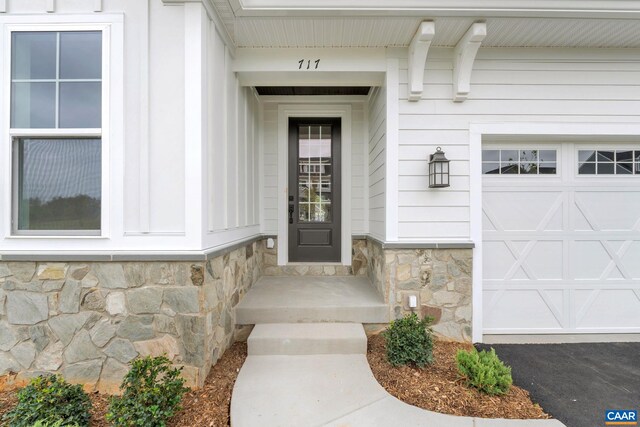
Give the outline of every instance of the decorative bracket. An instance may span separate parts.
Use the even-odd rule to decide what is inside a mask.
[[[46,3],[46,11],[47,13],[51,13],[55,12],[56,7],[55,0],[47,0]]]
[[[409,46],[408,69],[408,81],[409,89],[408,97],[409,101],[418,101],[421,97],[423,91],[425,67],[428,51],[435,34],[435,25],[433,21],[423,21],[420,25]]]
[[[101,0],[94,0],[94,12],[102,12],[103,10],[103,1]]]
[[[466,100],[469,94],[472,68],[479,48],[486,35],[486,23],[474,23],[469,29],[458,43],[454,51],[453,78],[453,102],[462,102]]]
[[[7,5],[6,0],[0,0],[0,13],[6,13],[7,9]]]

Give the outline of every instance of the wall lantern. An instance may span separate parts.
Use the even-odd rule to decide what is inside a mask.
[[[429,162],[429,188],[435,188],[448,187],[450,186],[449,179],[449,160],[445,157],[445,153],[441,149],[441,147],[437,147],[436,152],[430,155]]]

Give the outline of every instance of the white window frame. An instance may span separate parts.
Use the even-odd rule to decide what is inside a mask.
[[[580,163],[579,158],[579,151],[640,151],[640,143],[633,141],[628,141],[616,143],[612,143],[606,139],[600,143],[596,142],[590,143],[581,142],[574,145],[573,160],[573,168],[576,179],[583,180],[590,180],[603,179],[607,180],[616,179],[635,179],[640,180],[640,172],[637,171],[632,174],[600,174],[596,173],[592,174],[579,174],[579,167]],[[634,160],[633,163],[635,169],[640,163]],[[614,166],[614,170],[617,162],[613,162]]]
[[[15,238],[19,237],[36,238],[40,237],[53,238],[106,238],[109,234],[110,190],[109,186],[110,170],[109,154],[110,150],[110,80],[111,24],[104,23],[73,24],[69,23],[37,24],[9,24],[5,25],[4,44],[4,91],[3,100],[7,142],[5,150],[8,172],[5,176],[10,189],[5,213],[8,225],[5,236]],[[11,128],[11,84],[12,32],[78,32],[80,31],[100,31],[102,35],[102,80],[101,97],[102,107],[101,128],[92,128],[70,129],[65,128],[47,129],[31,129]],[[17,225],[18,212],[16,171],[17,167],[14,150],[16,138],[28,138],[26,137],[55,138],[101,138],[101,226],[99,230],[18,230]]]

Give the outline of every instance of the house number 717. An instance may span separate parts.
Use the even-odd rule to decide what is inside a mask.
[[[314,69],[318,69],[320,61],[320,59],[315,60],[315,61],[308,59],[302,59],[298,61],[299,66],[299,70],[305,69],[307,70]],[[311,65],[314,64],[316,65]]]

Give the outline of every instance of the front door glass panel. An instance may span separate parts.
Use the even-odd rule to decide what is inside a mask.
[[[304,223],[323,223],[332,221],[332,170],[333,166],[332,145],[332,125],[299,125],[298,132],[298,221]]]

